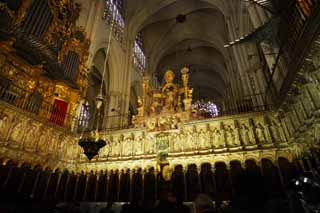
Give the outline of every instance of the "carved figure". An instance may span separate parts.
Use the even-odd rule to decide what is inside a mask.
[[[21,143],[24,135],[24,127],[25,123],[22,121],[18,121],[18,123],[16,123],[16,124],[13,128],[12,132],[10,136],[10,140],[18,143]]]
[[[253,145],[255,143],[255,139],[252,131],[250,130],[249,129],[246,125],[246,124],[243,123],[241,127],[240,132],[242,140],[245,145]]]
[[[215,136],[216,134],[215,141],[215,147],[216,147],[220,148],[225,147],[224,137],[223,136],[221,132],[219,131],[221,130],[216,129]]]
[[[47,150],[49,140],[48,139],[48,130],[47,130],[43,128],[41,128],[40,131],[40,135],[38,144],[37,148],[38,147],[37,149],[41,152],[46,152]]]
[[[6,139],[7,134],[9,129],[10,123],[8,115],[2,113],[0,119],[0,142]]]
[[[198,135],[199,143],[199,147],[200,149],[204,149],[207,148],[207,139],[205,134],[203,130],[201,129]]]
[[[139,117],[143,117],[144,115],[144,101],[142,97],[140,96],[139,96],[137,101],[138,105],[137,109],[138,113],[137,116]]]
[[[28,129],[26,133],[25,132],[24,146],[31,148],[35,148],[37,141],[38,143],[37,126],[35,124],[31,123],[28,124],[30,124]]]
[[[262,144],[266,143],[266,139],[264,129],[263,127],[259,122],[256,128],[256,133],[259,143]]]
[[[228,125],[225,135],[226,135],[226,142],[228,146],[234,146],[234,135],[233,130],[230,125],[229,127]]]

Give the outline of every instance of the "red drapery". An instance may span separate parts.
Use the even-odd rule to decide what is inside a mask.
[[[62,126],[64,125],[64,121],[66,116],[68,105],[69,104],[61,100],[56,99],[54,102],[54,103],[51,116],[50,119],[50,121]]]

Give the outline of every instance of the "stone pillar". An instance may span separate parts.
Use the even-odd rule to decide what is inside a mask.
[[[85,30],[87,34],[89,37],[90,39],[90,36],[93,24],[94,16],[95,18],[94,14],[96,7],[95,9],[96,4],[96,0],[92,0],[94,1],[90,1],[88,11],[89,11],[85,27]]]

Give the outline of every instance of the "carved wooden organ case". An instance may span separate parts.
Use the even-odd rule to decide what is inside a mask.
[[[10,80],[21,87],[25,88],[38,89],[43,95],[47,101],[53,103],[52,96],[59,97],[69,103],[75,104],[78,100],[82,91],[87,87],[87,69],[85,65],[88,55],[88,50],[90,43],[85,34],[84,30],[76,26],[76,22],[79,16],[80,10],[80,5],[75,3],[74,0],[19,0],[15,1],[7,0],[0,0],[0,76]]]

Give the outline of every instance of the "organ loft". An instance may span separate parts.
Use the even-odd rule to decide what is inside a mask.
[[[320,136],[320,0],[71,0],[0,0],[0,212],[18,212],[22,210],[50,212],[53,208],[63,212],[110,210],[117,213],[128,208],[139,208],[151,211],[161,209],[163,201],[176,212],[184,205],[189,212],[239,212],[262,212],[268,209],[281,212],[294,212],[300,208],[288,205],[293,202],[305,209],[316,209],[319,202],[316,190],[304,191],[305,184],[313,187],[319,176]],[[302,197],[299,202],[295,200],[297,194]]]

